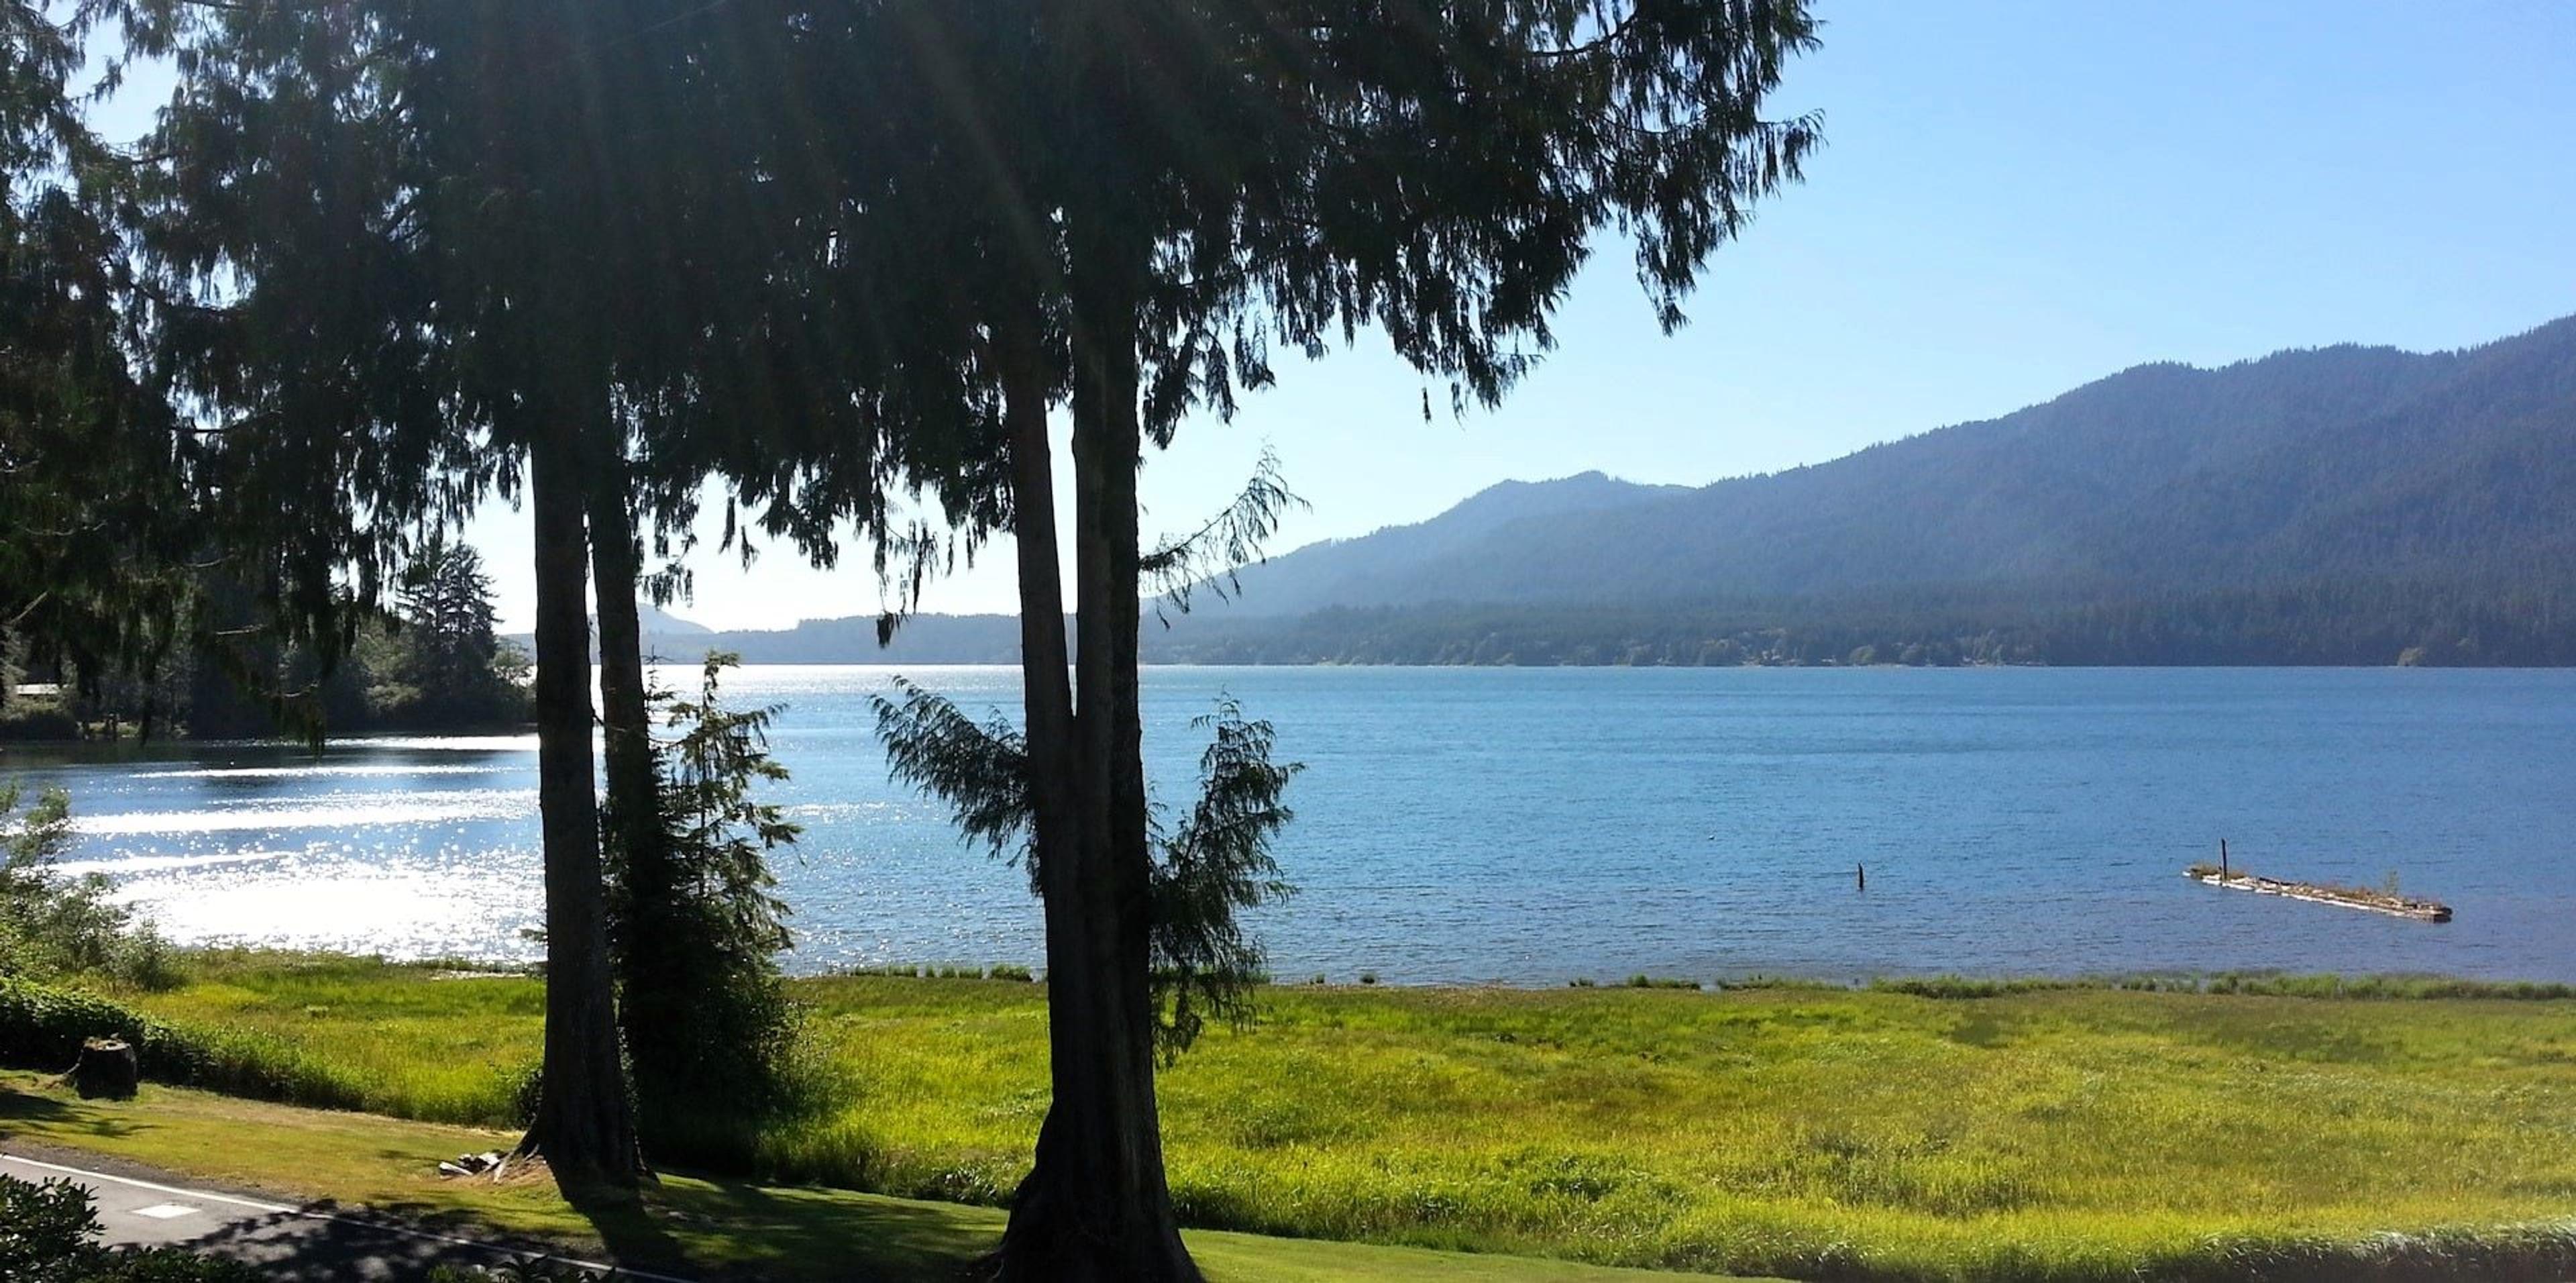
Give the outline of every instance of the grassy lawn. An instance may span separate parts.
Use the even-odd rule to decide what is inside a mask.
[[[1948,998],[1854,990],[1403,990],[1271,989],[1258,1028],[1213,1034],[1162,1081],[1172,1183],[1190,1224],[1280,1234],[1550,1256],[1619,1265],[1813,1276],[2115,1278],[2150,1273],[2248,1278],[2309,1262],[2346,1268],[2388,1253],[2458,1253],[2492,1245],[2576,1256],[2576,1002],[2446,998],[2367,999],[2063,990]],[[826,1113],[759,1138],[761,1174],[924,1198],[996,1203],[1021,1174],[1045,1103],[1044,1003],[1028,983],[849,977],[798,982],[840,1096]],[[132,1002],[181,1026],[241,1030],[325,1068],[374,1109],[449,1122],[501,1122],[537,1044],[538,991],[528,979],[459,979],[358,961],[218,967],[193,987]]]
[[[0,1138],[107,1155],[300,1202],[324,1200],[393,1212],[450,1232],[542,1245],[594,1260],[607,1254],[636,1267],[765,1278],[918,1280],[957,1277],[998,1242],[1004,1214],[991,1209],[818,1189],[781,1188],[670,1175],[641,1207],[578,1210],[559,1197],[550,1181],[442,1180],[431,1174],[437,1159],[510,1144],[508,1133],[265,1104],[152,1085],[126,1103],[81,1101],[31,1075],[0,1076]],[[1191,1248],[1215,1281],[1450,1283],[1482,1278],[1512,1283],[1616,1283],[1674,1277],[1545,1261],[1208,1232],[1190,1234]]]

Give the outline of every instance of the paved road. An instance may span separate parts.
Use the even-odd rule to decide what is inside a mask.
[[[15,1147],[0,1156],[0,1174],[34,1182],[67,1177],[91,1190],[107,1243],[138,1246],[172,1245],[244,1261],[279,1280],[415,1280],[439,1265],[489,1266],[530,1261],[530,1254],[321,1207],[297,1207],[193,1186],[173,1175],[76,1153]],[[617,1269],[596,1263],[550,1258],[556,1264],[583,1267],[605,1278],[646,1280],[650,1283],[687,1283],[669,1276]]]

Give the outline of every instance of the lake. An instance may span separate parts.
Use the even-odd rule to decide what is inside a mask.
[[[2576,671],[2344,670],[1155,668],[1145,675],[1148,763],[1166,805],[1186,806],[1200,743],[1189,722],[1224,692],[1278,727],[1279,757],[1305,763],[1280,859],[1298,894],[1258,919],[1279,978],[1559,985],[1574,977],[2070,973],[2288,968],[2576,981]],[[540,910],[534,737],[351,739],[316,759],[284,746],[236,744],[0,751],[0,777],[68,788],[81,833],[78,868],[106,873],[175,940],[523,960]],[[726,689],[734,702],[784,704],[773,747],[795,777],[772,794],[806,830],[779,868],[802,971],[875,963],[1037,964],[1040,920],[1023,875],[956,838],[941,807],[887,782],[867,703],[894,669],[778,666],[735,670]],[[2446,926],[2212,889],[2180,875],[2225,837],[2239,866],[2276,877],[2399,886],[2455,907]],[[905,669],[973,713],[1017,711],[1015,669]]]

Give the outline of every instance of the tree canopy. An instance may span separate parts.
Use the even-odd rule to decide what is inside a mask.
[[[566,1179],[631,1184],[639,1175],[614,1015],[583,597],[596,588],[610,855],[635,886],[680,876],[669,806],[691,796],[764,836],[761,817],[698,775],[655,770],[636,622],[644,546],[681,540],[703,484],[721,483],[730,545],[773,537],[828,565],[852,528],[869,549],[890,629],[930,578],[1007,530],[1019,556],[1023,725],[948,745],[981,757],[970,789],[923,757],[915,776],[959,801],[970,826],[1020,834],[1046,912],[1053,1100],[997,1266],[1003,1278],[1194,1280],[1164,1181],[1154,1065],[1209,1015],[1231,1015],[1258,953],[1234,913],[1277,888],[1267,849],[1293,769],[1271,764],[1268,725],[1220,707],[1196,805],[1167,829],[1150,805],[1142,761],[1138,631],[1146,597],[1254,554],[1294,495],[1268,466],[1185,539],[1149,548],[1141,537],[1137,471],[1195,414],[1221,418],[1279,376],[1274,350],[1309,356],[1376,332],[1464,408],[1497,402],[1551,345],[1550,316],[1603,234],[1625,237],[1656,316],[1669,329],[1703,266],[1816,144],[1816,121],[1763,114],[1787,61],[1815,40],[1801,0],[343,0],[317,5],[95,0],[80,15],[120,18],[131,54],[174,58],[182,83],[143,155],[119,159],[117,186],[76,186],[87,221],[25,232],[16,176],[90,158],[59,84],[76,57],[41,3],[8,0],[32,54],[0,68],[0,89],[43,109],[7,124],[12,246],[97,229],[69,258],[89,280],[32,294],[49,325],[34,430],[2,423],[0,465],[52,454],[15,438],[116,425],[133,443],[90,460],[184,494],[191,544],[328,664],[416,553],[431,571],[407,603],[431,638],[479,636],[471,579],[438,534],[490,491],[526,498],[536,538],[536,687],[549,946],[546,1066],[530,1140]],[[886,711],[892,742],[957,729],[919,703]],[[1051,423],[1070,420],[1073,511],[1058,519]],[[44,575],[41,540],[0,549],[0,584]],[[441,645],[424,662],[489,667],[472,644]],[[757,900],[728,838],[727,884]]]
[[[1186,548],[1148,553],[1139,538],[1136,481],[1145,443],[1166,444],[1191,410],[1231,411],[1238,390],[1271,382],[1273,342],[1310,354],[1372,326],[1415,366],[1453,379],[1452,404],[1497,401],[1551,340],[1546,321],[1601,228],[1616,227],[1636,244],[1639,274],[1667,328],[1709,254],[1744,227],[1751,202],[1796,176],[1815,124],[1760,115],[1787,59],[1813,42],[1813,25],[1797,3],[1237,4],[1069,2],[957,7],[967,21],[908,18],[916,58],[945,77],[917,100],[947,106],[928,163],[889,177],[868,209],[975,207],[965,253],[1000,272],[944,300],[967,315],[938,368],[988,374],[998,391],[951,436],[987,453],[1004,441],[1011,467],[933,474],[969,531],[1012,517],[1021,562],[1030,854],[1047,909],[1055,1100],[1001,1257],[1004,1277],[1193,1278],[1164,1190],[1152,1099],[1156,917],[1155,836],[1141,767],[1137,622],[1148,574],[1192,564]],[[1072,418],[1076,638],[1071,689],[1053,623],[1063,608],[1050,499],[1043,412],[1061,396]],[[1210,521],[1208,538],[1239,547],[1264,526],[1259,484],[1244,519]],[[893,731],[931,734],[920,710],[887,710]],[[953,792],[970,824],[989,821],[993,800]],[[918,778],[939,788],[937,762],[922,758]]]
[[[90,14],[38,0],[0,2],[0,485],[5,485],[7,520],[0,523],[0,639],[18,638],[35,662],[70,666],[88,684],[123,666],[151,667],[168,655],[186,626],[186,567],[195,550],[195,524],[181,490],[191,445],[133,360],[131,241],[125,218],[137,175],[90,132],[81,113]]]

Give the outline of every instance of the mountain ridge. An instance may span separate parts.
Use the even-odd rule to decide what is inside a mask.
[[[2576,447],[2576,317],[2490,344],[2434,355],[2352,345],[2297,350],[2209,369],[2162,362],[2137,366],[2019,411],[1880,443],[1829,462],[1746,477],[1590,513],[1576,529],[1524,517],[1404,569],[1318,589],[1291,577],[1306,549],[1243,571],[1240,614],[1294,614],[1327,606],[1371,607],[1426,602],[1694,601],[1740,596],[1812,596],[1899,586],[2104,579],[2210,587],[2243,578],[2219,570],[2247,552],[2284,577],[2317,570],[2324,536],[2263,541],[2265,513],[2303,518],[2330,501],[2342,502],[2346,528],[2370,514],[2351,511],[2353,497],[2379,496],[2382,516],[2417,533],[2400,570],[2440,570],[2462,550],[2433,517],[2465,508],[2461,479],[2427,493],[2428,451],[2451,440],[2536,463],[2508,535],[2554,544],[2535,483],[2576,498],[2554,464]],[[2442,397],[2462,398],[2464,380],[2493,402],[2500,387],[2521,396],[2508,423],[2457,425]],[[2144,556],[2139,531],[2200,538],[2187,563]],[[2377,450],[2376,468],[2355,470],[2332,456]],[[2190,512],[2199,529],[2177,533],[2157,511]],[[2365,435],[2338,443],[2319,438],[2358,427]],[[1619,555],[1637,547],[1658,550],[1652,559]]]
[[[2144,362],[2010,413],[1895,438],[1833,460],[1692,487],[1625,482],[1595,471],[1549,481],[1498,483],[1423,521],[1308,545],[1239,571],[1237,588],[1148,633],[1149,656],[1168,661],[1610,662],[1738,654],[1747,662],[1822,662],[1877,648],[2027,662],[2152,662],[2160,654],[2233,662],[2554,662],[2556,603],[2576,592],[2576,316],[2487,343],[2433,354],[2354,344],[2286,350],[2217,367]],[[714,634],[755,661],[793,636],[793,654],[868,662],[1007,662],[1017,651],[1006,616],[916,619],[893,652],[874,653],[872,616],[778,634]],[[830,642],[866,623],[867,654]]]

